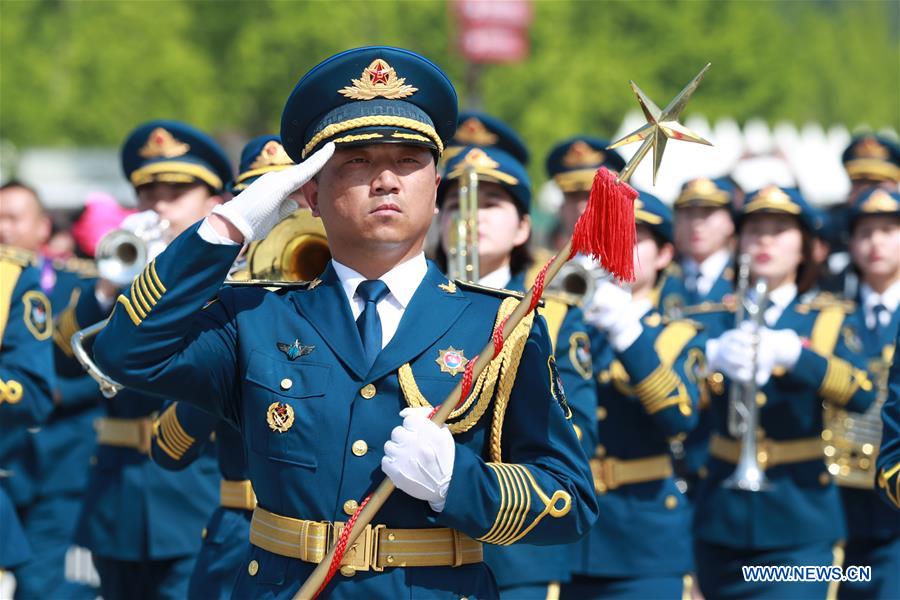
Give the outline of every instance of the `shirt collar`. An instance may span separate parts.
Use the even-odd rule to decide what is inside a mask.
[[[496,270],[480,278],[478,283],[483,286],[500,289],[505,288],[509,283],[512,277],[509,265],[507,264]]]
[[[721,249],[705,259],[699,266],[699,271],[705,279],[717,279],[725,269],[730,259],[731,254],[728,249]]]
[[[394,267],[379,278],[388,286],[391,296],[405,309],[427,272],[427,264],[423,252],[408,260]],[[332,259],[333,266],[347,297],[352,302],[359,284],[366,279],[362,274]]]
[[[781,286],[769,293],[769,300],[773,306],[777,306],[783,312],[786,307],[792,302],[797,295],[797,287],[795,283],[790,283]]]
[[[876,305],[880,304],[884,306],[891,314],[895,313],[900,305],[900,280],[893,284],[882,294],[878,294],[867,284],[863,283],[860,288],[861,299],[867,311],[872,311]]]

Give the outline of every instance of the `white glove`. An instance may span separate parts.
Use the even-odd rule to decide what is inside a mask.
[[[741,383],[748,383],[755,378],[756,384],[761,387],[767,383],[776,365],[775,354],[770,347],[767,348],[763,341],[768,334],[776,333],[764,328],[760,330],[758,343],[752,324],[744,322],[740,328],[726,331],[719,338],[707,340],[706,353],[710,370],[723,372],[730,380]],[[753,358],[755,341],[758,345],[756,374],[753,373]],[[770,342],[777,339],[769,335]]]
[[[633,302],[631,292],[621,287],[609,280],[603,280],[598,283],[591,301],[584,311],[585,322],[601,331],[606,332],[611,344],[616,351],[624,351],[638,338],[643,330],[640,321],[639,307]]]
[[[428,501],[434,511],[441,512],[444,508],[452,474],[455,458],[455,443],[449,430],[446,425],[439,427],[427,417],[432,409],[428,407],[405,408],[399,413],[404,419],[403,424],[393,429],[390,440],[386,442],[384,447],[385,455],[382,460],[382,471],[390,478],[397,488],[418,499]]]
[[[772,330],[764,327],[761,332],[760,345],[760,355],[771,356],[774,366],[790,370],[795,366],[800,357],[802,350],[802,343],[797,333],[791,329]]]
[[[335,149],[335,143],[328,143],[302,163],[283,170],[268,173],[260,177],[233,199],[226,203],[215,207],[212,212],[228,220],[241,232],[246,243],[265,238],[278,222],[297,210],[298,206],[293,200],[288,199],[289,195],[313,178],[333,154]]]

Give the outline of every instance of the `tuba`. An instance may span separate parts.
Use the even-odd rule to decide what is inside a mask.
[[[324,271],[331,256],[323,223],[307,209],[299,209],[277,224],[265,239],[253,243],[248,247],[246,276],[225,280],[227,285],[252,285],[260,282],[267,283],[306,281],[314,279]],[[85,346],[86,340],[98,334],[105,326],[108,318],[72,334],[71,343],[74,355],[88,374],[98,383],[101,392],[107,399],[115,396],[124,386],[106,375],[93,361]],[[134,266],[129,268],[135,272],[128,281],[110,280],[123,286],[131,282],[141,271],[155,254],[135,244]],[[109,247],[131,251],[129,244],[134,243],[134,238],[118,236],[116,244]],[[139,264],[138,259],[145,261]],[[124,274],[126,269],[119,271]]]
[[[746,383],[731,382],[728,410],[728,428],[731,435],[741,440],[740,453],[735,471],[721,484],[727,488],[756,492],[770,489],[771,485],[768,481],[758,459],[757,434],[759,423],[759,405],[756,400],[759,392],[755,379],[759,353],[759,329],[764,325],[763,310],[768,294],[768,284],[764,278],[758,278],[754,287],[755,294],[753,298],[748,296],[749,286],[750,254],[741,254],[739,262],[739,276],[737,292],[736,326],[740,326],[745,320],[753,324],[754,328],[752,370],[752,379]]]
[[[466,281],[477,282],[480,277],[479,269],[478,232],[478,176],[474,167],[468,166],[464,171],[459,181],[459,207],[454,216],[449,236],[448,263],[448,277],[452,280],[458,279]]]

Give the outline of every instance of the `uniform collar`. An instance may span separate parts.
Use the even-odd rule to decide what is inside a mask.
[[[860,290],[861,299],[867,313],[873,311],[875,306],[879,304],[883,305],[891,314],[895,313],[900,305],[900,280],[891,285],[883,294],[879,294],[872,289],[868,284],[862,283]]]
[[[478,283],[483,286],[500,289],[507,288],[512,277],[511,270],[508,264],[480,278]]]
[[[781,286],[769,293],[769,300],[772,306],[778,307],[782,313],[796,297],[798,289],[795,283],[790,283]]]
[[[728,264],[731,255],[728,249],[721,249],[708,257],[700,263],[690,258],[686,258],[684,262],[683,268],[685,272],[697,276],[701,276],[705,279],[709,279],[713,280],[719,277]]]
[[[390,293],[400,306],[405,309],[425,276],[428,268],[423,252],[394,267],[379,278],[388,286]],[[366,279],[363,275],[337,261],[332,259],[334,270],[350,303],[353,302],[357,287]]]

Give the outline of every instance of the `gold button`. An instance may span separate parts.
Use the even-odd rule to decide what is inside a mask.
[[[393,555],[388,555],[387,558],[387,562],[389,563],[393,563],[395,559],[394,559]]]
[[[346,514],[351,516],[355,513],[359,506],[358,501],[351,499],[346,501],[343,505],[343,510]]]
[[[668,495],[665,500],[665,507],[670,510],[674,509],[678,506],[678,502],[677,498],[673,495]]]
[[[599,444],[596,448],[596,449],[595,453],[597,457],[604,457],[606,454],[606,447],[601,444]]]
[[[765,406],[767,399],[766,394],[762,392],[758,392],[755,399],[758,406],[761,407]]]
[[[201,534],[201,538],[204,539],[207,537],[208,532],[207,528],[203,528]]]
[[[259,569],[259,565],[257,561],[255,560],[251,560],[248,566],[248,572],[250,576],[254,576],[258,573]]]
[[[367,443],[363,440],[356,440],[352,445],[352,450],[353,454],[359,457],[363,456],[367,453],[368,449]]]
[[[370,383],[364,386],[360,391],[360,395],[365,399],[370,399],[374,397],[376,393],[376,389],[374,385]]]
[[[819,482],[822,486],[826,486],[830,484],[831,482],[831,478],[828,472],[822,472],[819,476]]]
[[[340,574],[346,577],[353,577],[356,573],[356,569],[349,565],[345,565],[340,568]]]
[[[599,421],[602,421],[606,419],[608,415],[608,412],[606,408],[601,406],[597,408],[596,416]]]
[[[698,470],[697,474],[699,478],[704,479],[709,476],[708,475],[708,471],[707,467],[703,466],[701,466]]]
[[[388,540],[393,541],[394,541],[396,536],[395,535],[394,533],[389,533],[388,536]]]
[[[286,390],[287,390],[291,388],[293,384],[292,380],[288,378],[285,378],[281,380],[280,385],[281,389]]]

